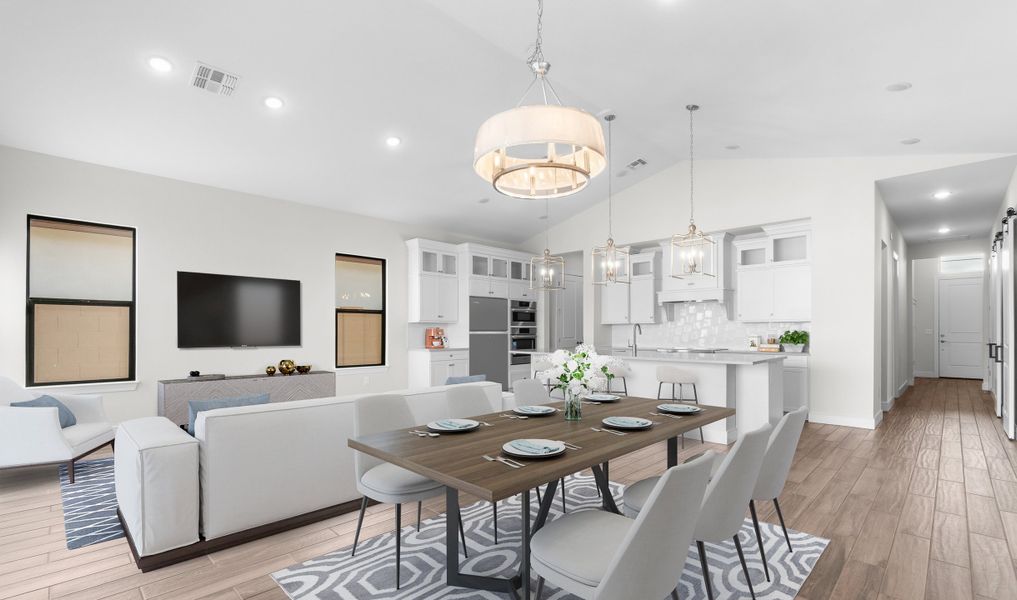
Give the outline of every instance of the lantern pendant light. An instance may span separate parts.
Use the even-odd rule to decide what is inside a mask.
[[[545,219],[546,223],[545,234],[545,248],[542,256],[532,257],[530,261],[530,290],[547,291],[563,290],[565,286],[565,261],[563,257],[551,255],[549,248],[549,200],[545,199]]]
[[[688,277],[699,276],[716,277],[716,273],[712,263],[715,259],[715,250],[716,242],[697,228],[694,219],[694,147],[693,114],[699,109],[698,105],[690,104],[685,107],[689,112],[690,152],[690,220],[687,232],[673,235],[671,239],[670,258],[670,273],[671,277],[680,279]]]
[[[513,197],[531,199],[563,197],[578,192],[605,168],[603,128],[594,116],[579,108],[563,106],[547,77],[550,66],[542,54],[542,28],[543,0],[538,0],[536,40],[534,50],[526,62],[535,76],[514,109],[496,114],[483,123],[477,133],[474,151],[474,169],[479,176],[491,184],[500,193]],[[537,83],[541,92],[543,104],[521,105]],[[548,91],[555,104],[549,103]]]
[[[630,257],[629,248],[617,247],[613,238],[612,226],[613,220],[612,175],[610,169],[614,167],[611,158],[611,124],[617,115],[607,113],[604,117],[608,124],[608,136],[607,140],[608,158],[608,223],[609,235],[605,245],[594,248],[592,253],[593,263],[593,276],[595,285],[630,284]]]

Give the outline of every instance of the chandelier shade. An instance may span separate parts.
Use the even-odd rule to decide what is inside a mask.
[[[578,108],[549,104],[520,106],[491,116],[478,130],[474,151],[474,169],[478,175],[493,185],[498,192],[512,197],[534,199],[567,196],[582,189],[606,167],[605,146],[602,126],[594,116]]]

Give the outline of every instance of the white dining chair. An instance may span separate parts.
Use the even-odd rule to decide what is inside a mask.
[[[780,522],[789,551],[793,552],[790,539],[783,518],[778,499],[783,490],[808,413],[808,407],[802,407],[784,415],[770,435],[757,482],[749,502],[750,512],[767,581],[771,581],[756,510],[755,501],[772,501]]]
[[[704,497],[702,511],[696,526],[695,536],[706,588],[709,600],[714,599],[705,547],[705,543],[720,543],[733,538],[751,596],[756,598],[738,534],[744,521],[744,509],[750,498],[758,476],[772,427],[768,423],[760,428],[743,434],[725,455],[717,456],[714,460],[720,464],[713,465],[713,475]],[[637,514],[642,511],[656,482],[656,478],[649,478],[633,484],[624,491],[625,514]]]
[[[396,589],[400,589],[401,555],[401,505],[410,502],[418,502],[417,521],[418,531],[420,526],[421,504],[423,500],[442,495],[445,491],[445,486],[423,476],[358,451],[354,455],[358,489],[363,496],[351,556],[355,556],[363,521],[369,498],[382,503],[391,503],[395,505],[396,572]],[[415,425],[408,404],[402,395],[376,395],[363,397],[355,400],[355,436],[359,437],[391,430],[409,428]],[[460,531],[463,537],[464,555],[466,543],[460,516]]]
[[[645,499],[643,510],[634,520],[610,512],[595,510],[580,511],[558,519],[539,530],[531,539],[531,569],[538,576],[536,600],[540,598],[545,580],[580,598],[591,600],[630,598],[651,599],[663,598],[669,593],[677,600],[676,590],[700,512],[714,454],[708,452],[694,460],[668,469],[654,484]]]

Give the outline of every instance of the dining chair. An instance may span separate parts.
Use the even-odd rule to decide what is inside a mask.
[[[717,456],[713,460],[720,463],[711,466],[713,474],[704,497],[702,511],[696,524],[695,537],[708,599],[714,599],[705,547],[705,543],[721,543],[728,539],[733,539],[752,598],[756,598],[740,541],[739,532],[744,520],[744,508],[751,496],[760,470],[772,426],[766,424],[758,429],[743,434],[726,454]],[[648,478],[633,484],[624,491],[625,514],[637,514],[642,511],[658,478]]]
[[[418,474],[358,451],[354,455],[358,489],[363,496],[351,556],[355,556],[363,521],[369,498],[382,503],[395,504],[396,575],[396,589],[400,589],[401,555],[401,505],[408,502],[418,502],[417,527],[419,532],[422,501],[445,493],[445,486]],[[355,437],[415,426],[406,398],[400,395],[375,395],[360,398],[355,401]],[[460,516],[460,530],[465,554],[465,537]]]
[[[678,598],[676,589],[700,513],[714,455],[711,451],[691,461],[668,469],[655,483],[647,494],[642,510],[634,520],[611,512],[593,510],[576,512],[556,520],[536,532],[531,539],[531,569],[538,577],[535,599],[539,600],[545,580],[578,597],[589,600],[628,598],[663,598],[669,593],[674,600]]]
[[[524,379],[513,382],[513,391],[515,395],[516,406],[541,405],[548,404],[554,400],[550,395],[550,393],[543,383],[535,379]],[[560,485],[562,493],[562,511],[566,513],[566,504],[565,500],[566,490],[564,477],[560,481]],[[537,489],[538,500],[541,500],[539,486]],[[597,489],[599,494],[599,486]]]
[[[801,407],[796,410],[785,414],[771,433],[754,490],[749,501],[750,512],[767,581],[771,581],[754,501],[772,501],[780,522],[789,551],[793,552],[790,539],[783,518],[778,499],[783,490],[808,413],[808,407]]]

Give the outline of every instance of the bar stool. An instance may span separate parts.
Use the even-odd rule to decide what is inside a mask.
[[[625,364],[620,364],[609,367],[610,372],[615,376],[610,380],[609,380],[606,392],[608,393],[612,393],[615,381],[620,381],[622,387],[621,392],[624,396],[628,396],[626,377],[632,374],[630,370]]]
[[[678,401],[685,401],[684,394],[684,385],[691,385],[692,389],[692,396],[691,401],[697,405],[699,404],[696,383],[696,379],[694,375],[677,367],[662,365],[657,367],[656,374],[658,381],[658,392],[657,399],[662,400],[662,388],[664,384],[670,384],[672,393],[670,399]],[[701,426],[699,429],[701,443],[705,442],[703,435],[703,430]],[[682,447],[684,447],[685,438],[682,434]]]

